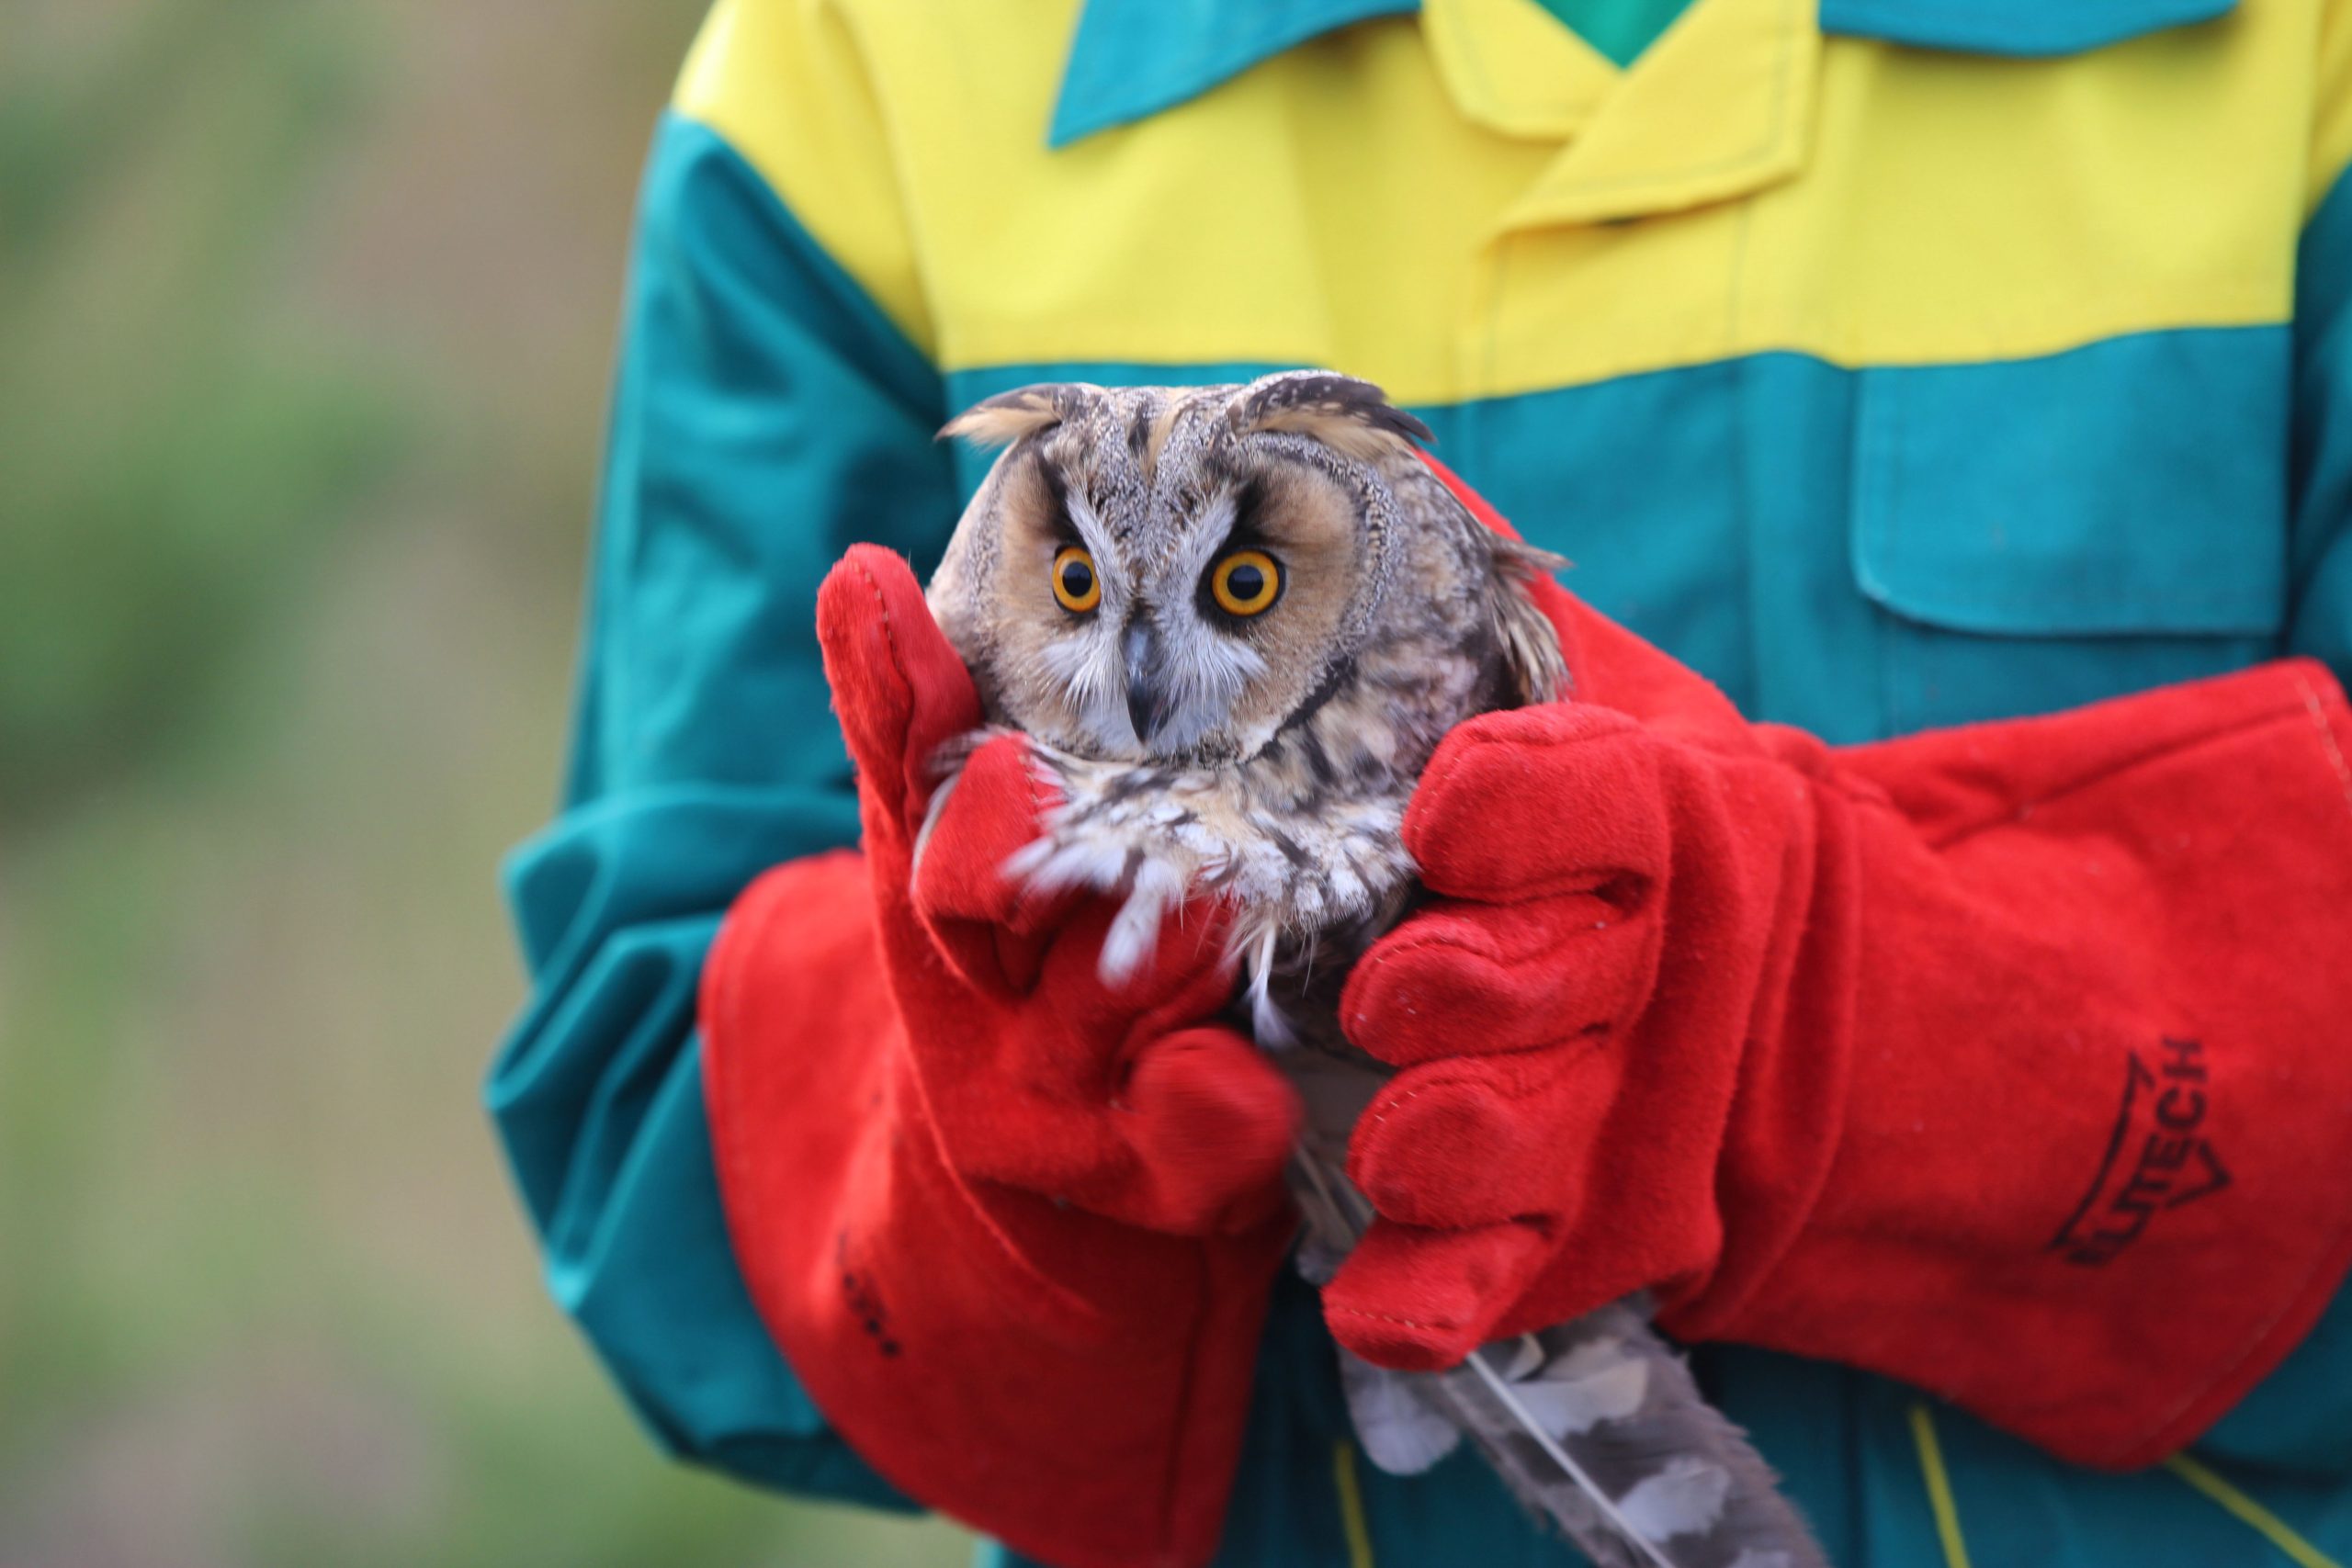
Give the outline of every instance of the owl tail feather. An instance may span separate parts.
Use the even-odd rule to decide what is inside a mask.
[[[1635,1297],[1539,1332],[1480,1348],[1460,1366],[1434,1373],[1378,1369],[1340,1349],[1342,1387],[1363,1453],[1391,1473],[1416,1474],[1444,1458],[1465,1435],[1523,1505],[1558,1529],[1600,1568],[1827,1568],[1827,1560],[1746,1434],[1701,1395],[1684,1360],[1650,1325],[1646,1302]],[[1311,1140],[1293,1162],[1292,1187],[1306,1224],[1298,1267],[1317,1284],[1327,1282],[1370,1218],[1368,1206],[1332,1159]]]
[[[1826,1559],[1745,1433],[1699,1394],[1684,1360],[1654,1331],[1638,1303],[1626,1301],[1513,1342],[1483,1347],[1458,1367],[1438,1374],[1416,1374],[1422,1397],[1458,1424],[1521,1501],[1556,1524],[1600,1568],[1826,1568]]]

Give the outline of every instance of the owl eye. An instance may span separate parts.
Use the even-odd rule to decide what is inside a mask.
[[[1067,610],[1076,614],[1085,614],[1096,608],[1102,596],[1101,586],[1091,553],[1081,547],[1069,546],[1057,552],[1052,568],[1052,587],[1057,601]]]
[[[1219,607],[1229,615],[1244,617],[1256,616],[1271,607],[1282,594],[1283,569],[1273,558],[1262,551],[1244,548],[1221,558],[1213,569],[1210,579],[1211,594]]]

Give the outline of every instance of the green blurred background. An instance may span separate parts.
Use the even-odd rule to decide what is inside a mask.
[[[500,853],[547,818],[561,750],[574,616],[636,165],[702,0],[0,0],[0,1568],[210,1568],[217,1564],[933,1564],[968,1558],[955,1530],[777,1501],[660,1460],[548,1300],[476,1096],[481,1069],[522,993],[493,875]]]

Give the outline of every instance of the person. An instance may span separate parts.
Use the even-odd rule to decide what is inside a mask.
[[[1331,1340],[1409,1366],[1643,1287],[1843,1564],[2330,1562],[2352,1552],[2352,34],[2340,0],[718,0],[658,130],[643,185],[561,813],[508,872],[532,992],[486,1088],[557,1296],[668,1450],[762,1484],[886,1507],[944,1506],[1004,1540],[1008,1562],[1571,1562],[1467,1454],[1412,1479],[1381,1473],[1351,1448]],[[1009,903],[986,873],[1035,822],[1010,765],[961,786],[915,874],[927,746],[978,713],[895,551],[927,570],[989,459],[933,437],[958,409],[1031,381],[1215,383],[1308,364],[1370,378],[1426,422],[1467,497],[1574,561],[1559,607],[1577,700],[1474,721],[1414,803],[1414,848],[1442,894],[1351,995],[1351,1028],[1444,1111],[1356,1151],[1381,1228],[1321,1301],[1281,1264],[1283,1100],[1215,1014],[1215,956],[1182,944],[1131,993],[1087,981],[1097,916]]]

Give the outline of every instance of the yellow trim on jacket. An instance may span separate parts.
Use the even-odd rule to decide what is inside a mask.
[[[1576,116],[1574,134],[1507,134],[1481,122],[1521,88],[1464,106],[1460,71],[1431,40],[1505,0],[1433,0],[1426,14],[1369,20],[1294,47],[1180,107],[1051,152],[1044,139],[1076,9],[1073,0],[991,0],[942,8],[888,0],[721,0],[681,85],[676,107],[726,137],[942,369],[1039,363],[1328,362],[1373,378],[1408,402],[1464,401],[1784,349],[1846,366],[1972,362],[2037,355],[2132,332],[2282,321],[2290,310],[2295,233],[2327,164],[2352,155],[2352,125],[2332,111],[2317,128],[2319,0],[2265,0],[2223,18],[2055,61],[1955,56],[1818,33],[1807,0],[1708,0]]]

